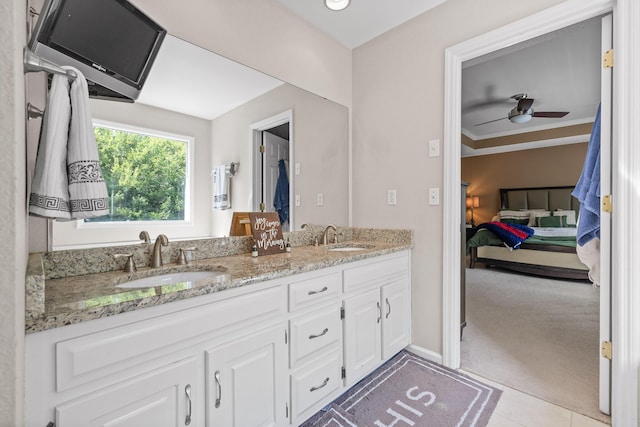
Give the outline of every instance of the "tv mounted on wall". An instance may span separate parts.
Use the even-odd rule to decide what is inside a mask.
[[[81,71],[89,83],[89,91],[91,97],[125,100],[132,102],[138,97],[165,35],[167,31],[126,0],[47,0],[42,10],[28,47],[35,54],[60,66],[69,65]]]

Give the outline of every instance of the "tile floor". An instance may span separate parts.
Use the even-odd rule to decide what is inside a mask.
[[[547,402],[463,370],[460,371],[498,389],[502,390],[502,395],[492,416],[487,427],[608,427],[609,425]]]

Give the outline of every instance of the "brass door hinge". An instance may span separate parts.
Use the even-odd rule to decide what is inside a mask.
[[[609,341],[604,341],[603,340],[601,349],[602,357],[603,357],[609,360],[612,360],[612,343]]]
[[[265,153],[266,151],[266,146],[264,145],[260,145],[260,153]]]
[[[612,212],[612,202],[611,195],[606,195],[602,196],[602,208],[603,212],[610,213]]]
[[[266,204],[262,202],[259,207],[261,212],[264,212],[266,208]]]
[[[605,51],[603,55],[603,67],[606,68],[613,68],[614,62],[614,53],[613,49],[608,49],[610,50]]]

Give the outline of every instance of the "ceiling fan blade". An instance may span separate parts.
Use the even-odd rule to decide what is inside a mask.
[[[476,124],[473,126],[478,126],[494,122],[505,119],[507,119],[507,117],[503,117],[501,118],[484,122]]]
[[[530,109],[535,99],[531,98],[522,98],[518,100],[517,108],[518,109],[516,110],[521,112],[526,111]]]
[[[535,111],[533,114],[533,117],[548,118],[560,118],[565,116],[570,112],[539,112]]]

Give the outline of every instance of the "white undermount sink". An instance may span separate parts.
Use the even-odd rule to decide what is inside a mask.
[[[344,252],[359,251],[369,249],[371,249],[375,246],[371,245],[364,244],[348,243],[340,244],[332,246],[326,247],[326,250],[331,251]]]
[[[211,279],[225,274],[224,272],[214,271],[191,271],[187,272],[177,272],[143,278],[130,281],[119,284],[115,287],[128,289],[147,288],[158,286],[172,285],[182,283],[187,283],[187,287],[190,288],[192,283],[206,279]]]

